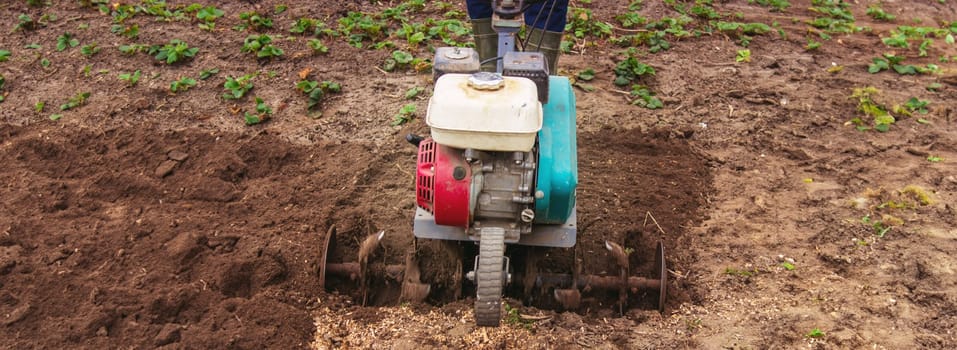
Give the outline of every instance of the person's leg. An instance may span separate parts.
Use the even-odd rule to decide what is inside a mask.
[[[566,23],[567,17],[568,0],[548,0],[531,5],[525,15],[525,22],[530,28],[528,32],[526,51],[541,51],[546,57],[548,66],[549,74],[553,75],[557,75],[557,65],[562,37]]]
[[[568,0],[547,0],[531,5],[525,13],[525,24],[535,28],[542,29],[553,32],[563,32],[567,21],[567,16]]]
[[[497,33],[492,29],[491,19],[493,12],[492,6],[490,0],[467,0],[466,3],[468,14],[471,21],[475,46],[481,60],[483,61],[497,56],[498,40]],[[482,70],[495,72],[497,63],[493,61],[482,65]]]

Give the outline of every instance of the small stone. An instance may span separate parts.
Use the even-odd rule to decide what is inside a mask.
[[[187,153],[179,151],[173,150],[168,153],[168,158],[175,161],[181,162],[187,159],[189,156]]]
[[[180,341],[180,335],[181,327],[178,325],[170,323],[165,325],[162,329],[156,336],[154,339],[154,346],[161,346]]]
[[[178,163],[172,160],[166,160],[157,167],[154,173],[156,177],[162,178],[167,176],[172,173],[174,168],[176,167]]]
[[[95,334],[100,337],[104,337],[108,336],[108,329],[104,326],[100,326],[102,327],[99,327]]]

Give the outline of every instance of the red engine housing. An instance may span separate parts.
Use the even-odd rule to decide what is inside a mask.
[[[471,168],[462,156],[460,151],[450,147],[439,145],[431,139],[424,139],[419,145],[417,161],[416,184],[416,199],[419,206],[433,214],[435,224],[460,227],[468,227],[471,215],[469,207],[471,181],[472,177]]]

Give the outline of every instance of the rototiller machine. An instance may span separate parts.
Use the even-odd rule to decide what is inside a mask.
[[[541,266],[540,260],[529,257],[531,249],[511,249],[512,245],[569,249],[575,247],[578,233],[576,198],[578,180],[575,99],[569,79],[555,75],[554,58],[532,50],[541,47],[541,43],[525,43],[525,51],[516,50],[516,36],[522,25],[521,13],[529,6],[525,1],[495,0],[492,27],[497,34],[497,56],[480,58],[480,49],[444,47],[437,49],[433,61],[435,82],[434,93],[429,102],[426,121],[431,130],[431,138],[410,135],[407,139],[418,147],[415,186],[417,208],[414,215],[414,234],[415,238],[472,242],[478,246],[477,253],[458,262],[454,284],[471,283],[475,288],[475,320],[479,326],[498,326],[502,315],[502,297],[506,286],[517,283],[524,297],[535,294],[551,295],[552,303],[566,309],[578,309],[584,293],[617,291],[621,309],[629,296],[640,293],[656,295],[659,309],[664,308],[667,279],[663,248],[659,242],[655,254],[654,278],[630,277],[628,253],[622,245],[606,241],[605,245],[619,270],[617,275],[582,275],[578,251],[570,273],[555,273],[555,266]],[[401,285],[399,300],[424,301],[432,290],[431,285],[420,280],[419,264],[410,252],[404,264],[374,266],[368,259],[386,233],[373,234],[359,244],[357,262],[333,262],[336,230],[332,227],[326,236],[320,263],[320,284],[326,286],[327,275],[354,281],[364,303],[373,291],[371,279],[383,278]],[[491,67],[493,62],[495,72],[482,71]],[[516,259],[526,266],[515,266]]]

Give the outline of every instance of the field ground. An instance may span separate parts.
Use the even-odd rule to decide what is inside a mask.
[[[5,81],[0,88],[0,178],[0,302],[0,337],[8,348],[431,348],[794,348],[957,349],[957,50],[943,34],[957,32],[957,5],[950,1],[885,1],[879,6],[897,19],[880,21],[866,14],[873,1],[849,4],[855,33],[823,32],[807,23],[825,16],[808,1],[793,0],[782,12],[744,0],[715,1],[719,19],[709,22],[699,6],[685,36],[662,27],[630,29],[615,17],[630,12],[627,1],[572,1],[572,6],[593,12],[584,25],[611,23],[610,36],[661,34],[671,48],[650,54],[648,42],[637,45],[636,58],[657,70],[634,81],[655,93],[664,107],[653,110],[631,104],[630,88],[613,85],[615,66],[628,55],[606,35],[589,32],[561,57],[560,74],[572,77],[593,68],[595,80],[578,82],[580,252],[590,273],[608,272],[604,239],[634,246],[635,275],[647,275],[655,241],[666,243],[671,295],[663,315],[639,299],[621,316],[607,296],[589,296],[587,308],[576,313],[522,305],[522,300],[507,299],[513,313],[501,328],[474,328],[471,299],[423,304],[361,306],[344,284],[320,291],[316,274],[320,242],[330,226],[338,228],[340,245],[354,249],[360,237],[386,229],[383,259],[401,259],[411,244],[415,150],[403,140],[407,133],[427,134],[423,120],[432,75],[401,67],[390,73],[380,68],[395,49],[426,59],[438,39],[415,45],[395,32],[399,19],[386,21],[388,30],[363,45],[391,40],[396,47],[377,50],[350,46],[344,37],[320,36],[329,53],[315,53],[307,44],[312,35],[288,33],[297,18],[317,18],[338,30],[350,10],[375,14],[406,1],[219,1],[224,16],[207,32],[192,13],[165,21],[143,11],[121,23],[120,30],[138,26],[137,38],[110,33],[115,18],[72,0],[34,7],[21,0],[0,3],[0,28],[15,28],[26,15],[36,22],[2,36],[0,49],[12,52],[0,68]],[[273,44],[285,52],[281,57],[262,60],[240,50],[255,28],[241,29],[240,12],[257,11],[274,19]],[[120,45],[168,43],[179,38],[200,51],[176,65],[159,62],[145,52],[125,55]],[[911,38],[907,48],[886,46],[881,39],[895,37],[899,26],[943,28],[920,55],[922,39]],[[409,23],[461,16],[462,4],[432,3],[403,13]],[[295,86],[302,79],[340,82],[342,92],[325,94],[316,109]],[[931,69],[924,74],[898,74],[893,67],[871,75],[868,67],[885,52],[906,59],[898,69]],[[673,5],[644,0],[636,11],[651,21],[681,17]],[[224,81],[249,74],[255,86],[243,99],[224,100]],[[714,30],[716,21],[771,24],[766,34]],[[273,111],[265,122],[247,127],[244,114],[257,115],[255,96]],[[858,106],[895,115],[894,124],[880,126]],[[418,108],[409,122],[393,126],[394,115],[409,102]],[[169,83],[185,76],[197,80],[190,90],[171,93]],[[925,112],[894,109],[913,97],[928,102]],[[55,46],[67,31],[78,41],[61,51]],[[853,90],[871,86],[877,89],[864,104]],[[118,74],[141,72],[137,83],[120,80]],[[412,87],[425,87],[420,97],[404,98]],[[170,0],[165,9],[181,8],[191,2]],[[215,67],[219,73],[203,81],[200,73]],[[125,2],[106,7],[116,15]]]

